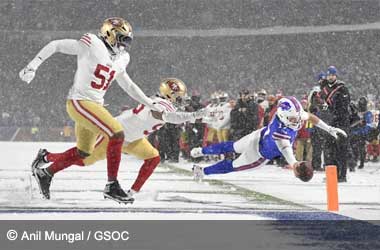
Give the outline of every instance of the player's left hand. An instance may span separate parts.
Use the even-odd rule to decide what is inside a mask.
[[[34,69],[27,66],[26,67],[22,69],[19,73],[19,77],[20,77],[22,81],[24,81],[28,84],[34,79],[35,75],[35,71]]]
[[[339,128],[334,127],[330,127],[329,131],[328,131],[330,135],[331,135],[336,139],[338,139],[338,134],[341,134],[342,136],[347,137],[347,135],[345,131]]]

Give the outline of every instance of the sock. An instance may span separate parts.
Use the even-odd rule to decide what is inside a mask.
[[[160,162],[160,158],[161,157],[157,156],[156,157],[145,160],[144,163],[141,167],[138,175],[133,185],[132,186],[131,190],[136,191],[134,192],[139,192],[141,188],[149,177],[150,177],[156,167]]]
[[[75,147],[68,150],[63,153],[61,153],[59,158],[55,159],[55,160],[47,169],[48,172],[52,175],[64,169],[69,167],[79,160],[81,159],[78,152],[76,147]]]
[[[223,174],[233,172],[234,170],[232,163],[232,160],[224,160],[203,169],[205,175],[218,174]]]
[[[107,148],[107,165],[108,181],[113,181],[117,180],[118,170],[119,170],[119,166],[121,159],[121,155],[122,147],[124,139],[122,138],[111,138],[109,142]]]
[[[83,159],[81,159],[77,160],[77,161],[72,164],[75,165],[82,167],[85,166]]]
[[[58,160],[62,157],[64,156],[64,154],[68,151],[66,151],[62,153],[51,153],[49,152],[44,158],[45,162],[54,162]],[[76,150],[76,147],[72,148],[70,150],[75,148]]]
[[[211,145],[202,149],[202,153],[207,155],[208,154],[222,154],[230,152],[235,152],[233,146],[234,142],[232,141],[226,141],[228,142],[223,142]]]

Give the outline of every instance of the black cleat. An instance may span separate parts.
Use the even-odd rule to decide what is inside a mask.
[[[104,190],[103,195],[104,193],[104,198],[107,198],[115,201],[119,203],[130,204],[128,203],[132,204],[134,201],[134,199],[130,193],[128,191],[128,194],[124,192],[124,191],[120,186],[118,181],[117,180],[110,183],[107,183]]]
[[[49,152],[45,149],[40,149],[36,157],[33,161],[31,166],[32,170],[33,173],[34,169],[39,169],[44,165],[48,163],[44,158],[48,153]]]
[[[50,199],[50,187],[52,179],[52,175],[48,173],[49,172],[45,169],[34,168],[33,171],[33,175],[36,180],[40,190],[40,192],[43,196],[46,199]]]
[[[338,179],[338,183],[343,183],[347,182],[347,181],[346,177],[339,177]]]

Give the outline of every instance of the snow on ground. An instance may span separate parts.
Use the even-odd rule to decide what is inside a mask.
[[[351,219],[350,218],[380,220],[380,164],[372,164],[363,170],[350,174],[348,183],[339,186],[340,210],[339,214],[325,213],[326,205],[325,185],[323,181],[323,173],[316,173],[314,179],[309,183],[303,183],[292,176],[292,172],[272,166],[265,166],[259,169],[209,177],[202,183],[195,183],[189,173],[192,164],[182,161],[177,164],[164,164],[158,167],[140,193],[136,195],[135,204],[125,206],[103,198],[102,191],[106,182],[106,161],[99,162],[90,167],[74,167],[57,174],[54,178],[51,189],[52,197],[49,201],[41,199],[34,180],[30,175],[30,164],[40,147],[45,147],[53,152],[61,152],[75,144],[69,143],[54,143],[0,142],[2,157],[0,168],[0,219],[116,219],[147,219],[151,220],[208,219],[226,220],[295,219]],[[137,175],[141,162],[130,156],[123,156],[119,174],[119,179],[123,188],[127,190]]]
[[[274,196],[286,200],[321,210],[326,210],[327,206],[326,185],[324,181],[325,176],[325,172],[315,172],[312,180],[308,183],[304,183],[293,177],[293,171],[279,168],[273,165],[267,165],[259,168],[247,171],[237,172],[226,175],[220,175],[206,176],[205,179],[215,179],[220,180],[253,190]],[[338,188],[338,194],[340,206],[339,214],[362,220],[380,220],[380,163],[366,163],[365,169],[358,169],[354,172],[347,172],[348,179],[348,183],[339,183]],[[187,163],[176,164],[179,167],[190,169],[193,164]],[[204,163],[199,165],[204,166],[208,165]]]

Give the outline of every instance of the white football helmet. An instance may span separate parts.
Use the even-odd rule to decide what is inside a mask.
[[[277,110],[277,115],[282,123],[284,123],[285,126],[295,130],[299,130],[302,126],[302,120],[305,120],[305,115],[308,115],[307,114],[302,108],[302,106],[298,100],[294,97],[290,96],[291,97],[285,97],[280,99],[278,103]]]

